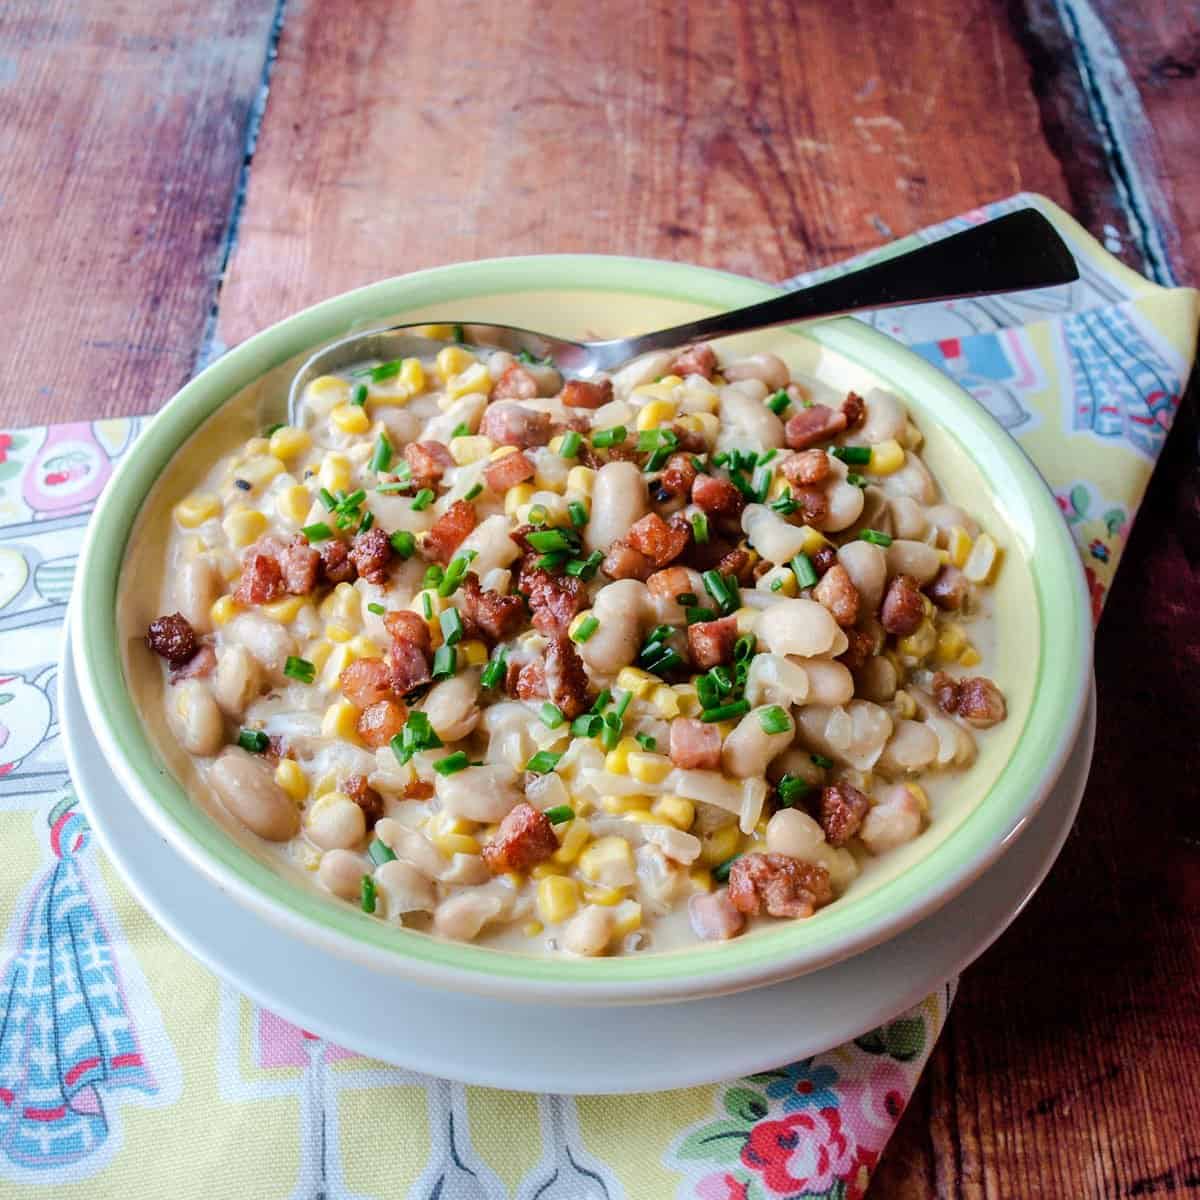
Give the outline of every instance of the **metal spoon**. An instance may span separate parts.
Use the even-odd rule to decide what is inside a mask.
[[[1031,289],[1069,283],[1080,277],[1073,256],[1049,220],[1036,210],[1028,207],[896,256],[747,307],[635,337],[580,343],[506,325],[438,321],[456,326],[463,344],[474,348],[525,351],[536,359],[550,357],[565,376],[584,379],[612,370],[646,352],[782,325],[857,311]],[[423,336],[413,331],[428,328],[429,321],[355,334],[323,348],[307,360],[293,381],[289,396],[289,417],[295,424],[303,391],[311,379],[367,360],[393,361],[405,357],[433,355],[449,342]]]

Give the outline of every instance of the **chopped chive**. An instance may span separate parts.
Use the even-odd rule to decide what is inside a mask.
[[[575,815],[574,811],[569,805],[558,805],[544,811],[544,815],[552,825],[560,824],[574,819]]]
[[[599,551],[593,551],[586,560],[572,559],[567,562],[565,569],[567,574],[578,577],[586,581],[593,579],[603,559],[603,554]]]
[[[678,604],[685,607],[698,605],[698,598],[695,593],[687,592],[676,595],[675,599]]]
[[[693,531],[694,539],[697,544],[706,544],[709,540],[709,531],[707,517],[703,512],[698,512],[692,515],[691,522]]]
[[[402,368],[403,359],[396,359],[379,365],[371,369],[370,377],[373,382],[381,382],[394,377],[399,374]]]
[[[245,750],[254,753],[263,753],[269,748],[270,740],[267,734],[263,731],[244,728],[238,733],[237,744]]]
[[[435,497],[435,493],[430,488],[423,488],[414,495],[411,507],[413,511],[422,511],[429,506]]]
[[[426,714],[418,711],[410,714],[402,731],[391,738],[389,744],[395,757],[401,765],[406,764],[417,751],[442,747],[443,743],[434,730]]]
[[[621,700],[617,704],[615,710],[616,717],[621,721],[632,700],[633,694],[630,690],[623,693]]]
[[[555,572],[564,568],[569,559],[570,551],[559,551],[541,555],[535,562],[535,568],[550,572]]]
[[[764,465],[770,462],[778,456],[778,449],[772,448],[759,453],[756,460],[758,465]]]
[[[442,582],[444,575],[444,570],[439,564],[433,563],[428,566],[423,576],[422,587],[427,588],[435,587]]]
[[[483,484],[477,481],[464,495],[464,500],[468,501],[472,501],[482,493],[483,489]]]
[[[652,753],[657,749],[657,741],[655,737],[651,735],[643,733],[635,733],[635,738],[641,747],[646,751]]]
[[[506,652],[502,651],[487,664],[481,674],[480,682],[482,687],[489,689],[496,687],[504,677],[506,670]]]
[[[368,611],[369,611],[377,615],[384,615],[387,611],[384,606],[375,602],[371,602],[367,604]]]
[[[610,723],[606,718],[600,732],[600,740],[602,748],[607,752],[615,749],[619,743],[621,736],[621,723]]]
[[[374,864],[378,866],[390,861],[394,861],[397,857],[390,847],[377,837],[372,839],[367,851],[368,855]]]
[[[672,449],[668,447],[661,447],[655,450],[645,465],[644,470],[647,473],[651,473],[661,470],[672,453]]]
[[[831,769],[834,765],[833,760],[826,756],[814,753],[810,755],[812,763],[823,769]]]
[[[388,481],[377,485],[376,490],[379,494],[388,495],[402,493],[410,489],[412,485],[411,480],[403,481],[397,480],[395,481]]]
[[[723,451],[713,454],[711,457],[711,461],[714,466],[723,466],[729,459],[729,454]]]
[[[598,734],[603,726],[603,720],[599,715],[592,713],[587,713],[576,718],[571,724],[571,733],[578,737],[593,737]]]
[[[756,637],[752,634],[747,634],[738,638],[734,646],[734,663],[748,662],[753,655],[756,644]]]
[[[277,431],[286,427],[286,424],[282,422],[278,422],[270,425],[265,428],[263,432],[263,437],[269,438]]]
[[[777,415],[781,415],[787,409],[790,404],[790,398],[785,390],[779,390],[767,399],[764,403],[771,411]]]
[[[780,804],[784,807],[790,807],[812,790],[812,786],[807,780],[789,773],[781,777],[777,785],[777,792]]]
[[[564,434],[558,452],[561,458],[568,459],[577,457],[582,441],[581,435],[576,430],[571,430]]]
[[[709,674],[713,679],[722,694],[726,694],[732,691],[733,687],[733,681],[728,671],[725,667],[718,665],[710,669]]]
[[[770,585],[770,590],[773,592],[779,592],[783,586],[783,577],[774,579]]]
[[[451,645],[444,645],[435,650],[431,673],[431,677],[435,681],[453,676],[457,665],[457,653],[455,647]]]
[[[718,616],[715,610],[705,606],[689,606],[685,608],[685,616],[688,625],[709,621],[714,619]]]
[[[385,433],[381,433],[379,437],[369,464],[369,468],[377,473],[387,471],[391,464],[393,457],[393,449],[390,441]]]
[[[368,397],[368,390],[367,385],[363,383],[359,383],[354,388],[352,392],[350,402],[353,406],[362,407],[364,406]]]
[[[885,548],[891,545],[894,539],[891,536],[881,531],[868,528],[862,530],[859,535],[860,539],[866,542]]]
[[[337,506],[338,502],[334,496],[325,488],[321,488],[318,494],[318,498],[327,511],[333,511]]]
[[[524,769],[529,772],[537,774],[545,774],[553,771],[563,754],[546,751],[539,751],[530,758],[525,765]]]
[[[715,723],[733,719],[745,715],[750,709],[749,701],[742,699],[701,711],[700,720],[705,723]]]
[[[587,523],[589,516],[587,508],[581,501],[571,501],[568,505],[568,511],[571,522],[575,528],[579,528],[583,526]]]
[[[691,455],[690,458],[691,463],[698,473],[704,474],[708,474],[708,468],[704,461],[699,456]]]
[[[433,764],[433,769],[442,776],[447,776],[458,772],[468,767],[469,759],[465,751],[459,750],[444,757]]]
[[[392,549],[404,559],[411,558],[416,549],[415,536],[411,531],[398,530],[394,532],[389,539]]]
[[[470,432],[469,427],[464,423],[460,422],[454,429],[451,434],[451,440],[461,436],[469,436]]]
[[[542,722],[546,727],[552,730],[557,728],[563,724],[566,718],[560,709],[554,704],[548,701],[541,705],[539,716]]]
[[[439,622],[443,635],[445,644],[453,646],[462,640],[464,630],[460,614],[456,608],[448,608],[439,614]]]
[[[303,527],[301,531],[310,543],[327,540],[333,537],[333,532],[327,524],[323,522],[319,522]]]
[[[376,912],[376,886],[373,877],[365,873],[360,880],[360,899],[362,911],[371,914]]]
[[[627,436],[627,430],[625,426],[620,425],[595,432],[591,438],[592,445],[597,448],[607,448],[624,442]]]
[[[362,533],[366,532],[373,527],[375,518],[373,513],[369,509],[363,516],[358,528],[357,532]]]
[[[758,716],[763,732],[769,734],[776,734],[786,732],[791,729],[791,721],[786,712],[779,705],[773,705],[760,710]]]
[[[596,713],[601,713],[604,709],[612,700],[612,695],[609,689],[605,687],[598,695],[592,707],[591,712]]]
[[[586,642],[595,632],[599,625],[598,619],[594,615],[590,615],[583,620],[575,631],[571,636],[574,641],[581,644]]]
[[[532,532],[526,535],[526,540],[532,548],[540,552],[577,551],[579,547],[579,538],[577,534],[559,529],[546,529]]]
[[[734,864],[741,856],[740,854],[729,857],[712,869],[712,876],[715,881],[724,883],[728,881],[731,869]]]
[[[832,449],[830,454],[847,464],[858,465],[864,465],[870,463],[871,453],[870,447],[854,446],[839,446]]]
[[[706,590],[716,603],[720,612],[727,615],[737,609],[740,603],[740,592],[736,585],[731,585],[716,569],[711,569],[701,574]]]
[[[454,342],[461,345],[465,343],[464,329],[461,323],[452,325],[452,337]]]
[[[431,620],[433,616],[433,608],[431,598],[427,591],[422,594],[422,602],[423,614],[426,620]]]
[[[455,556],[449,564],[443,576],[437,584],[437,589],[439,596],[450,597],[459,586],[471,561],[476,557],[476,551],[466,551]]]
[[[683,665],[683,659],[675,649],[667,647],[663,653],[653,661],[646,664],[646,669],[653,673],[661,676],[672,669]]]
[[[300,657],[292,656],[287,656],[284,671],[284,675],[310,685],[314,681],[316,668],[313,663]]]
[[[819,577],[810,557],[802,551],[794,557],[790,565],[796,577],[798,584],[801,589],[812,587],[819,581]]]
[[[863,475],[852,472],[847,474],[846,480],[850,485],[864,488],[867,486],[867,480]]]

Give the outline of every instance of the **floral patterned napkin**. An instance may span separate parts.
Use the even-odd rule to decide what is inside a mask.
[[[746,1079],[652,1096],[573,1098],[495,1092],[431,1079],[362,1058],[293,1027],[222,984],[175,946],[139,908],[93,843],[65,767],[55,708],[55,683],[76,556],[95,499],[141,426],[135,418],[0,433],[0,924],[8,930],[0,949],[0,1192],[9,1196],[79,1198],[409,1197],[448,1200],[692,1197],[710,1200],[861,1196],[943,1026],[954,992],[948,984],[906,1014],[838,1049]],[[1097,618],[1150,473],[1178,406],[1196,344],[1197,293],[1157,288],[1116,262],[1065,214],[1040,197],[1018,196],[917,235],[927,240],[1024,204],[1038,205],[1057,223],[1079,260],[1082,278],[1069,288],[872,314],[867,318],[957,379],[1019,440],[1050,482],[1083,556]]]

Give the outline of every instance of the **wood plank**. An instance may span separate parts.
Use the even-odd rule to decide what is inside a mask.
[[[1064,175],[1044,140],[1024,58],[1002,9],[987,0],[913,6],[851,0],[833,7],[753,0],[730,10],[637,2],[556,8],[553,20],[532,0],[503,5],[471,0],[457,7],[449,34],[443,5],[414,0],[399,21],[387,0],[359,0],[334,6],[295,0],[289,10],[237,245],[222,296],[219,330],[227,345],[318,299],[387,275],[444,262],[494,255],[586,250],[681,259],[774,279],[838,259],[1023,187],[1069,201]]]
[[[185,6],[165,0],[101,0],[82,6],[67,0],[12,0],[0,6],[0,349],[7,384],[0,391],[0,422],[15,424],[150,411],[184,382],[192,370],[213,297],[234,191],[242,164],[248,117],[259,88],[274,11],[274,0],[218,0]]]

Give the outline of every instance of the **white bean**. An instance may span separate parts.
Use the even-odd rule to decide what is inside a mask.
[[[811,785],[819,789],[825,784],[825,771],[812,761],[812,756],[808,750],[794,746],[771,762],[767,777],[776,782],[786,773],[803,779]]]
[[[198,679],[185,680],[170,689],[168,711],[172,717],[172,725],[181,743],[191,754],[204,757],[217,753],[224,741],[224,725],[220,711],[206,683]]]
[[[846,704],[854,695],[854,679],[847,667],[842,663],[826,659],[808,659],[802,663],[808,679],[809,686],[808,703],[831,707]]]
[[[890,507],[895,537],[911,540],[920,540],[924,538],[929,526],[925,511],[912,496],[893,496],[890,501]]]
[[[783,656],[769,653],[761,653],[752,657],[746,681],[745,696],[752,705],[776,704],[788,707],[804,703],[809,696],[809,682],[805,668]]]
[[[591,957],[604,954],[612,934],[614,920],[611,908],[589,905],[571,919],[564,929],[562,937],[563,949],[573,955]]]
[[[792,718],[786,714],[786,728],[780,733],[766,733],[760,717],[766,708],[757,708],[744,715],[722,745],[722,767],[726,774],[735,778],[756,778],[765,775],[768,763],[790,745],[795,728]]]
[[[213,689],[216,700],[222,709],[232,717],[240,717],[259,692],[261,684],[261,669],[257,661],[244,646],[235,644],[221,645],[217,651],[217,666],[213,679]]]
[[[772,563],[785,564],[791,561],[804,547],[806,536],[803,528],[789,523],[765,505],[749,504],[742,513],[741,525],[750,543],[762,558]]]
[[[880,706],[864,700],[852,700],[844,706],[829,708],[811,704],[798,711],[798,722],[805,744],[861,771],[871,770],[892,731],[892,717]]]
[[[830,459],[831,472],[829,481],[825,487],[828,510],[824,517],[812,522],[815,528],[831,532],[839,531],[853,525],[861,516],[865,502],[864,490],[856,485],[847,482],[848,468],[840,459]]]
[[[938,533],[942,542],[955,525],[961,527],[973,538],[977,536],[980,530],[978,523],[962,508],[954,504],[944,503],[929,507],[925,512],[928,522]]]
[[[665,375],[679,353],[676,349],[662,351],[650,352],[631,361],[614,373],[613,378],[614,392],[618,395],[626,395],[636,387],[649,383]]]
[[[924,723],[908,720],[899,720],[877,763],[879,769],[892,774],[921,771],[935,762],[939,748],[937,734]]]
[[[437,796],[442,808],[451,815],[486,823],[499,821],[514,807],[520,797],[513,771],[502,764],[491,764],[480,767],[470,767],[448,776],[438,775],[435,784]]]
[[[439,903],[434,911],[433,930],[439,936],[450,939],[468,941],[476,937],[486,923],[500,916],[505,908],[504,902],[497,894],[476,888],[454,894]]]
[[[402,407],[395,405],[384,405],[373,408],[373,415],[382,423],[394,445],[398,446],[420,440],[423,423],[417,413],[406,406]],[[377,496],[373,496],[371,503],[372,511],[376,508]]]
[[[322,855],[318,868],[318,880],[326,890],[344,899],[352,900],[360,898],[362,876],[371,873],[372,864],[363,856],[344,849],[333,849]]]
[[[906,452],[905,463],[899,470],[880,479],[878,485],[890,496],[909,496],[925,505],[929,505],[937,498],[938,490],[936,484],[927,468],[920,458],[911,452]]]
[[[763,352],[735,360],[722,367],[721,373],[729,383],[750,379],[756,379],[764,383],[771,393],[787,387],[790,379],[789,368],[777,355],[767,352]]]
[[[486,883],[493,878],[490,871],[479,855],[473,854],[456,853],[451,856],[450,864],[444,868],[438,876],[438,880],[444,884],[453,884],[475,886]]]
[[[938,738],[939,746],[937,761],[940,766],[965,766],[974,760],[976,749],[975,739],[969,730],[953,719],[943,714],[929,694],[918,688],[910,688],[909,692],[917,706],[925,723]]]
[[[921,585],[931,582],[941,569],[942,564],[937,550],[923,542],[900,539],[896,539],[887,547],[886,554],[888,574],[893,575],[905,574],[912,576]]]
[[[487,359],[486,363],[489,375],[493,382],[498,381],[509,369],[517,364],[517,360],[510,352],[498,350],[491,353]]]
[[[835,648],[840,631],[830,612],[817,602],[803,598],[783,600],[764,611],[759,619],[756,632],[760,641],[771,652],[784,655],[794,654],[805,658],[827,653]]]
[[[299,831],[300,819],[295,804],[275,781],[269,764],[262,758],[235,747],[229,747],[218,756],[209,774],[209,780],[226,809],[256,834],[266,840],[281,842],[289,840]]]
[[[491,570],[508,567],[520,554],[519,547],[508,535],[511,524],[507,516],[499,513],[486,518],[462,541],[458,552],[474,551],[476,555],[471,564],[471,570],[482,578]]]
[[[423,433],[423,439],[438,441],[446,444],[451,440],[453,432],[460,424],[464,424],[473,431],[478,429],[488,402],[488,397],[479,392],[472,392],[464,395],[457,400],[445,411],[428,422]],[[372,496],[372,509],[376,508],[376,496]]]
[[[177,608],[198,633],[207,633],[212,631],[211,609],[221,591],[221,583],[214,563],[208,558],[187,559],[179,569],[177,580]]]
[[[445,742],[457,741],[468,736],[478,724],[480,719],[479,699],[479,670],[469,669],[436,684],[430,691],[421,706],[438,736]]]
[[[720,426],[717,441],[717,450],[728,450],[732,448],[763,450],[781,448],[784,444],[784,423],[764,402],[768,392],[766,385],[756,379],[749,379],[738,383],[732,383],[720,389],[718,411]]]
[[[420,831],[405,826],[393,818],[384,818],[376,822],[373,833],[391,849],[398,859],[405,861],[430,878],[438,877],[444,868],[444,860],[432,842]]]
[[[288,657],[296,654],[296,644],[294,639],[282,625],[258,613],[245,613],[238,616],[225,627],[225,640],[245,647],[265,671],[273,682],[284,684],[287,680],[283,673]]]
[[[874,387],[864,397],[866,415],[863,423],[848,440],[854,444],[871,445],[890,439],[901,441],[904,435],[907,419],[907,412],[901,401],[894,393]]]
[[[634,580],[620,580],[606,585],[596,595],[592,612],[599,624],[590,638],[577,648],[588,667],[598,674],[613,674],[632,662],[640,649],[642,626],[653,608],[646,585]]]
[[[868,659],[855,675],[856,690],[865,699],[882,704],[886,703],[894,698],[898,685],[898,675],[894,662],[880,654]]]
[[[427,877],[406,862],[396,859],[381,864],[374,872],[374,878],[377,888],[377,895],[382,894],[387,917],[397,919],[410,912],[418,911],[433,912],[436,904],[436,896],[433,884]]]
[[[871,854],[879,855],[911,841],[921,832],[922,812],[918,802],[909,789],[901,784],[885,788],[879,796],[879,802],[867,812],[858,835]]]
[[[767,852],[785,855],[803,862],[814,862],[822,847],[826,845],[825,835],[820,825],[808,813],[796,808],[784,808],[775,813],[767,824],[766,836]]]
[[[560,392],[563,386],[563,377],[557,369],[549,364],[531,363],[525,365],[525,369],[533,378],[537,386],[537,393],[539,397],[549,397],[554,396]]]
[[[846,570],[860,597],[860,612],[873,612],[878,610],[882,600],[888,572],[887,558],[880,547],[869,542],[857,540],[845,543],[837,552],[838,560]]]
[[[366,833],[364,813],[360,806],[343,793],[330,792],[316,800],[306,814],[305,824],[307,835],[312,842],[322,849],[348,849],[361,841]]]
[[[647,488],[644,475],[635,463],[625,461],[612,461],[599,468],[594,481],[590,517],[584,529],[585,545],[589,552],[597,550],[607,552],[615,541],[624,536],[633,524],[647,513]]]

